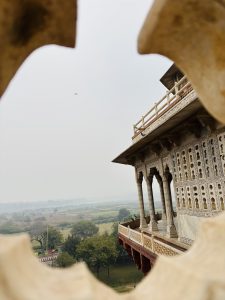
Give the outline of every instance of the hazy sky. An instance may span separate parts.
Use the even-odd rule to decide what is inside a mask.
[[[2,99],[0,105],[0,202],[31,201],[79,198],[117,200],[136,196],[134,171],[131,167],[111,163],[111,160],[131,144],[132,126],[163,94],[165,90],[159,79],[172,63],[168,59],[156,55],[141,56],[137,54],[136,47],[137,36],[152,1],[147,0],[80,0],[79,7],[77,41],[75,49],[53,46],[47,46],[35,51],[21,67]]]

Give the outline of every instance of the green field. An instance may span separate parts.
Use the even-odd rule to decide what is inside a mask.
[[[109,276],[108,278],[107,269],[102,269],[100,272],[98,279],[110,286],[119,292],[126,292],[130,290],[134,289],[138,282],[140,282],[144,275],[143,276],[142,272],[137,269],[135,265],[131,264],[133,265],[117,266],[112,266],[110,269]]]
[[[99,228],[99,234],[104,234],[106,232],[109,234],[113,233],[112,232],[112,226],[114,223],[115,222],[111,222],[107,223],[97,224],[97,225]],[[61,228],[60,230],[63,235],[64,240],[67,239],[67,238],[70,233],[71,227],[67,228]]]
[[[115,222],[109,222],[111,223],[107,223],[97,224],[97,225],[99,228],[99,233],[100,235],[105,233],[106,232],[109,234],[113,233],[112,232],[112,227],[114,223]]]

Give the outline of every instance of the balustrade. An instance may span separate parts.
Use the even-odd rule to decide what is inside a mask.
[[[151,236],[144,232],[139,232],[135,230],[120,224],[118,230],[119,233],[124,236],[128,239],[140,245],[147,250],[158,255],[172,256],[183,253],[183,251],[178,249],[176,246],[172,247],[174,246],[168,244],[168,240],[164,240],[166,241],[164,242],[160,240],[163,239],[163,235],[159,241],[159,237],[151,235]]]
[[[154,106],[144,115],[141,118],[137,123],[133,125],[134,133],[134,138],[138,135],[149,126],[160,116],[165,112],[172,107],[183,98],[193,90],[191,85],[189,81],[187,79],[185,75],[180,81],[176,82],[173,88],[166,92],[166,94],[160,101],[156,102]]]
[[[142,244],[142,242],[141,233],[131,229],[129,229],[130,233],[130,239],[138,243],[138,244]]]

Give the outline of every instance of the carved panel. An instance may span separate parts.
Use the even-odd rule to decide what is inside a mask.
[[[124,236],[128,236],[129,230],[128,228],[119,224],[118,228],[118,232],[124,235]]]
[[[182,159],[181,157],[182,161],[183,177],[185,181],[189,180],[190,174],[190,172],[188,166],[188,161],[187,156],[186,149],[183,149],[181,153]]]
[[[220,157],[222,165],[223,175],[225,175],[225,135],[224,133],[220,133],[222,134],[217,135],[219,150]]]
[[[191,194],[191,190],[190,186],[186,186],[186,190],[187,204],[188,209],[192,209],[193,207],[193,198]]]
[[[209,196],[210,210],[217,210],[216,195],[214,183],[210,183],[208,186],[209,190]]]
[[[173,153],[172,155],[172,159],[173,171],[174,181],[176,184],[178,180],[177,175],[178,177],[177,172],[177,165],[175,153]]]
[[[214,176],[218,177],[217,176],[219,175],[219,171],[218,162],[219,155],[217,155],[217,140],[213,138],[211,138],[209,142],[210,152],[211,152],[212,166],[214,174]]]
[[[204,168],[202,159],[202,155],[201,151],[200,146],[199,144],[196,144],[194,148],[195,150],[196,166],[196,170],[197,172],[196,177],[198,177],[200,179],[204,178],[205,176]]]
[[[144,247],[145,247],[150,250],[152,250],[152,242],[150,237],[145,236],[143,237],[143,241]]]
[[[188,150],[188,154],[190,166],[190,174],[191,180],[195,180],[196,178],[195,162],[194,157],[193,147],[189,147]]]
[[[165,244],[166,245],[162,245],[162,243],[156,242],[154,239],[154,252],[157,254],[168,256],[173,256],[179,254],[173,250],[168,246]]]
[[[210,156],[209,152],[208,141],[206,140],[205,139],[202,143],[203,154],[203,158],[205,166],[205,173],[206,177],[210,177],[211,168],[210,167]]]
[[[130,239],[140,244],[141,244],[141,233],[138,232],[130,229]]]
[[[209,201],[208,193],[208,189],[206,184],[201,184],[200,189],[200,193],[202,201],[202,209],[204,210],[208,210],[206,209],[210,208]]]

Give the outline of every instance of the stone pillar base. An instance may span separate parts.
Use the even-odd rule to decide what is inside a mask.
[[[166,221],[167,220],[166,213],[162,213],[162,221]]]
[[[167,229],[166,227],[167,231],[166,236],[170,238],[176,238],[178,237],[175,225],[167,225]]]
[[[154,219],[153,221],[151,220],[148,226],[149,230],[152,231],[158,231],[158,226],[156,221]]]
[[[161,218],[163,230],[166,231],[167,225],[167,218],[165,213],[162,214],[162,220]]]
[[[139,228],[141,229],[146,228],[148,227],[147,223],[145,219],[141,220],[140,219],[140,224]]]

